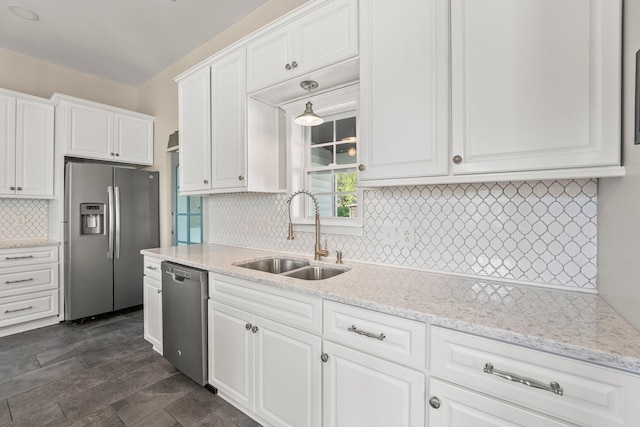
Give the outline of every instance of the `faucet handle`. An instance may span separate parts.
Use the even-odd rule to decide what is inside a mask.
[[[343,263],[342,259],[343,253],[342,255],[342,251],[336,251],[336,262],[337,264],[341,264]]]

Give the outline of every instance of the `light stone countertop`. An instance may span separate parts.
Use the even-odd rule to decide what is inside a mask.
[[[47,239],[17,239],[15,240],[0,240],[0,249],[6,249],[25,248],[32,247],[53,246],[57,246],[61,243],[58,241]]]
[[[640,333],[615,311],[600,297],[594,294],[498,282],[348,261],[343,266],[352,270],[335,277],[318,281],[308,281],[239,267],[232,264],[273,256],[283,256],[284,253],[220,245],[205,244],[142,250],[143,254],[223,274],[382,312],[499,340],[527,347],[640,374]],[[307,255],[286,254],[292,258],[306,259],[314,263]]]

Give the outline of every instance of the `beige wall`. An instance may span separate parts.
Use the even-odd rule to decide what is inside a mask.
[[[151,169],[160,171],[160,202],[161,246],[170,245],[171,215],[170,158],[166,151],[169,135],[178,129],[178,95],[177,84],[173,81],[174,77],[256,30],[306,2],[306,0],[271,0],[227,30],[207,42],[187,55],[141,86],[138,91],[138,110],[155,116],[154,165]]]
[[[123,85],[29,57],[12,52],[4,49],[0,49],[0,87],[49,99],[53,93],[57,92],[127,109],[136,110],[137,92],[136,88]]]
[[[598,289],[603,298],[636,327],[640,329],[640,146],[634,144],[635,84],[635,55],[640,46],[640,0],[624,0],[623,35],[623,162],[626,169],[626,177],[611,179],[603,179],[599,180],[598,203]]]

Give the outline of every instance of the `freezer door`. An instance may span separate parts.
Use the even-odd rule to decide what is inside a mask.
[[[143,257],[139,250],[159,247],[159,199],[158,172],[151,172],[140,170],[120,168],[114,168],[114,187],[116,208],[114,254],[114,309],[117,310],[143,304]]]
[[[108,166],[84,163],[66,163],[65,190],[66,197],[65,210],[65,320],[73,320],[112,311],[113,307],[113,264],[108,254],[109,240],[109,225],[110,220],[107,188],[112,185],[113,168]],[[87,204],[104,207],[102,233],[82,234],[82,217],[81,213]]]

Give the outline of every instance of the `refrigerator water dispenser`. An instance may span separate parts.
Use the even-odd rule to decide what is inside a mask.
[[[80,235],[100,235],[104,234],[104,223],[105,203],[80,203],[81,228]]]

